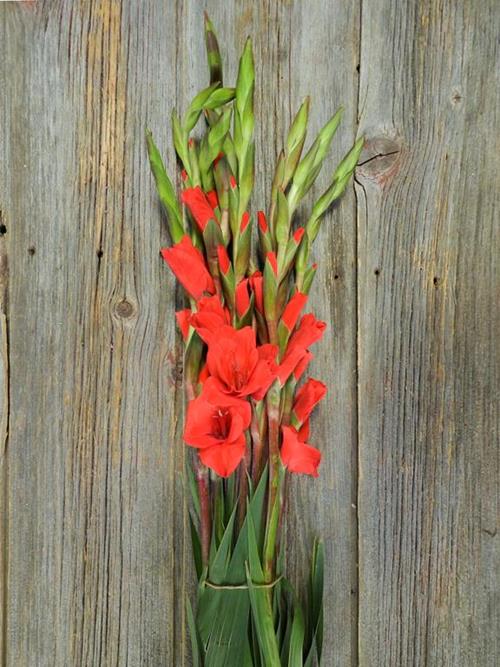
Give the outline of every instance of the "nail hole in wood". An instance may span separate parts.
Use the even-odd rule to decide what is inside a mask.
[[[376,268],[374,271],[375,276],[379,276],[380,274],[380,269]]]
[[[96,253],[98,258],[99,258],[99,259],[103,257],[103,251],[102,249],[98,249]]]
[[[334,275],[334,280],[338,280],[339,279],[339,275],[337,274]]]
[[[7,228],[4,224],[0,224],[0,236],[2,236],[6,234],[7,232]]]
[[[433,279],[433,283],[437,288],[439,281],[438,277],[434,277]]]
[[[34,246],[30,246],[29,248],[28,246],[28,253],[31,257],[32,256],[35,254],[36,250]]]

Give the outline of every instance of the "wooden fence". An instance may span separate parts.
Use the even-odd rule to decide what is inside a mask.
[[[323,534],[327,555],[324,667],[495,666],[499,664],[499,535],[497,531],[499,487],[498,409],[499,261],[499,6],[497,0],[246,0],[222,2],[215,0],[40,0],[36,2],[0,2],[1,142],[0,167],[0,328],[1,582],[1,664],[9,667],[188,666],[184,601],[193,579],[182,476],[180,344],[172,316],[182,297],[158,253],[167,236],[147,161],[143,129],[151,126],[172,174],[175,168],[169,125],[170,108],[180,108],[208,81],[202,34],[203,9],[208,9],[223,44],[230,81],[246,35],[254,36],[257,82],[257,204],[268,190],[271,171],[293,113],[306,93],[312,94],[312,130],[317,130],[340,103],[346,108],[343,124],[334,146],[338,158],[360,132],[368,141],[354,185],[323,226],[316,254],[319,267],[312,307],[330,324],[312,370],[331,387],[313,427],[313,439],[325,451],[320,480],[296,479],[292,487],[287,549],[294,579],[306,569],[313,535]]]

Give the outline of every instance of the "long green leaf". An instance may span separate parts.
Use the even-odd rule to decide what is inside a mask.
[[[281,667],[280,656],[274,626],[270,590],[258,586],[265,583],[264,575],[259,556],[254,524],[250,514],[247,518],[248,544],[249,559],[246,565],[246,573],[253,620],[260,648],[268,667]]]
[[[159,152],[154,142],[151,131],[147,129],[146,136],[147,146],[151,169],[154,177],[158,193],[160,200],[167,212],[169,229],[172,240],[175,243],[179,242],[184,234],[182,215],[174,188],[167,174]]]

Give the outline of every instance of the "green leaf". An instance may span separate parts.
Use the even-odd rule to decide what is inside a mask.
[[[160,199],[167,212],[170,235],[174,243],[178,243],[184,234],[182,215],[174,188],[167,174],[159,152],[154,142],[151,131],[147,129],[146,136],[147,146],[150,164]]]
[[[201,577],[203,569],[203,564],[201,546],[201,541],[196,526],[190,511],[189,513],[189,517],[192,547],[194,563],[198,579]]]
[[[289,582],[285,581],[284,585],[290,594],[293,601],[293,622],[291,627],[288,662],[288,667],[303,667],[303,658],[305,631],[305,625],[304,614],[299,600],[295,592]]]
[[[191,604],[189,598],[186,598],[186,608],[187,620],[191,642],[192,653],[193,667],[203,667],[202,657],[202,648],[196,626]]]
[[[280,656],[274,627],[273,614],[270,602],[271,598],[270,591],[257,585],[265,583],[264,575],[258,552],[258,548],[254,525],[250,514],[247,518],[248,544],[248,553],[249,559],[246,565],[246,573],[253,620],[256,630],[257,637],[263,657],[265,655],[267,667],[281,667]]]

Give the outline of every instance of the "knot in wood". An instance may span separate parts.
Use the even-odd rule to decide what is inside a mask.
[[[357,174],[362,177],[375,181],[382,187],[388,183],[396,174],[400,168],[401,143],[398,139],[385,136],[375,136],[366,140],[357,170]]]
[[[128,319],[134,315],[136,310],[134,304],[127,300],[128,299],[123,299],[116,304],[115,309],[115,314],[119,317],[124,319]]]

